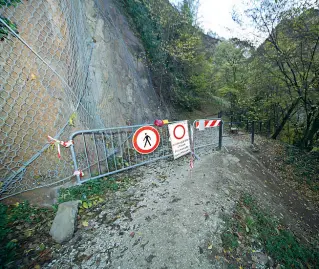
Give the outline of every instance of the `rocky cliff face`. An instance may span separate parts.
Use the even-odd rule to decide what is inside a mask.
[[[89,86],[91,89],[92,96],[97,104],[97,112],[105,126],[115,126],[133,124],[139,124],[153,122],[155,118],[165,118],[169,117],[169,112],[167,108],[160,104],[160,100],[153,87],[145,58],[145,52],[142,43],[132,30],[127,19],[121,12],[113,0],[86,0],[86,9],[87,25],[95,43],[92,54],[90,66],[89,79]]]
[[[74,168],[70,164],[72,159],[69,150],[63,150],[61,159],[57,158],[55,145],[48,145],[48,135],[66,141],[74,131],[137,124],[151,123],[157,118],[169,118],[169,110],[161,105],[159,99],[152,86],[143,46],[130,27],[127,19],[115,5],[115,0],[85,0],[81,1],[53,0],[38,1],[34,0],[24,0],[15,5],[0,4],[0,15],[16,25],[19,32],[19,37],[1,22],[0,26],[8,32],[7,37],[0,41],[0,124],[0,141],[1,147],[0,164],[0,196],[14,193],[56,182],[73,174]]]

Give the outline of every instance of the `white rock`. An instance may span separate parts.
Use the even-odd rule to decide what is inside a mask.
[[[71,239],[73,235],[75,228],[75,223],[77,218],[78,206],[78,205],[80,201],[71,201],[60,204],[58,208],[58,211],[55,217],[52,225],[50,230],[50,234],[55,241],[60,244]]]

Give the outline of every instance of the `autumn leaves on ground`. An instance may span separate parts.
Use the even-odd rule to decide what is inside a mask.
[[[125,264],[129,268],[177,268],[185,264],[184,268],[319,268],[318,246],[319,162],[319,107],[318,103],[319,53],[318,5],[314,6],[308,1],[291,0],[279,1],[254,1],[255,5],[242,14],[247,18],[263,40],[240,40],[236,38],[226,40],[211,33],[205,34],[197,23],[195,0],[182,1],[178,7],[174,7],[166,0],[120,0],[113,6],[127,16],[130,26],[141,40],[145,49],[136,55],[137,62],[142,58],[148,65],[152,81],[158,97],[175,111],[176,118],[183,118],[177,111],[206,110],[205,105],[224,110],[230,117],[270,123],[269,133],[272,138],[281,139],[282,143],[257,137],[254,147],[247,140],[247,134],[233,136],[220,152],[203,151],[190,172],[188,158],[184,157],[176,161],[163,161],[131,172],[93,181],[72,188],[60,190],[57,203],[51,208],[38,208],[30,202],[20,201],[11,205],[0,204],[0,268],[117,268]],[[2,92],[6,95],[10,92],[11,101],[4,101],[5,106],[19,107],[29,112],[34,122],[28,125],[28,117],[22,122],[15,122],[24,133],[33,125],[43,128],[46,117],[39,113],[33,115],[34,106],[49,108],[54,105],[36,92],[47,91],[34,79],[29,80],[26,73],[21,74],[22,82],[16,79],[10,63],[4,73],[13,74]],[[51,239],[49,232],[58,204],[70,200],[81,200],[76,232],[72,240],[60,246]],[[102,110],[110,109],[110,102],[120,106],[122,99],[103,103]],[[11,43],[3,39],[6,50],[11,51]],[[64,106],[62,118],[66,119],[69,106]],[[19,100],[12,95],[17,90],[22,91]],[[21,54],[23,62],[30,60],[22,50]],[[27,26],[19,24],[15,26],[20,32]],[[21,1],[4,1],[0,5],[9,7],[8,3]],[[2,129],[6,141],[10,130]],[[234,15],[234,19],[241,25],[241,16]],[[27,72],[36,73],[25,64]],[[44,168],[53,162],[40,163]],[[39,175],[34,174],[31,179],[36,180]],[[0,31],[6,28],[0,24]],[[36,96],[43,102],[36,102]],[[24,148],[18,141],[17,146]]]
[[[188,208],[190,216],[196,214],[188,204],[206,205],[200,220],[193,219],[198,227],[201,221],[206,225],[221,219],[223,224],[214,232],[213,238],[199,239],[199,250],[190,249],[191,254],[201,258],[204,254],[207,263],[197,263],[198,268],[206,268],[208,263],[214,268],[318,268],[318,201],[318,155],[314,153],[295,152],[296,149],[258,137],[256,145],[252,148],[245,140],[245,136],[234,135],[231,142],[226,142],[223,152],[211,153],[203,151],[200,155],[201,160],[195,162],[194,175],[189,179],[187,158],[182,158],[178,162],[166,161],[139,169],[130,173],[88,182],[80,186],[60,190],[58,203],[71,200],[81,200],[75,237],[79,239],[62,245],[55,243],[48,234],[57,205],[52,208],[39,208],[26,202],[21,202],[7,207],[1,204],[1,241],[5,243],[5,247],[1,248],[1,264],[3,268],[39,268],[50,265],[53,259],[57,261],[56,266],[66,265],[69,247],[77,249],[87,241],[86,236],[95,240],[94,233],[99,233],[103,226],[112,229],[119,229],[115,237],[105,234],[105,240],[114,239],[120,246],[130,249],[129,243],[135,233],[136,245],[147,239],[145,232],[137,232],[137,224],[142,228],[148,225],[160,225],[161,219],[156,217],[164,206],[166,196],[173,211],[180,207]],[[97,262],[87,267],[85,262],[97,257],[79,253],[72,262],[84,268],[100,268]],[[179,185],[195,195],[199,188],[218,197],[202,201],[200,197],[204,195],[183,197]],[[121,264],[121,256],[116,256],[116,248],[112,247],[109,251],[107,263],[109,268],[116,264]],[[155,249],[151,259],[153,268],[160,268],[154,256],[160,257],[162,252]],[[139,212],[148,208],[154,213],[140,222]],[[149,208],[151,203],[149,199],[153,199],[156,207],[160,201],[159,207],[153,209]],[[294,204],[290,203],[289,197],[296,194]],[[200,232],[188,235],[192,238],[199,236]],[[206,181],[212,185],[212,190],[206,188]],[[174,268],[168,262],[164,260],[167,268]],[[187,172],[184,176],[179,174],[184,168]],[[182,246],[176,244],[176,253]],[[214,174],[215,169],[220,169],[220,173]],[[203,171],[203,179],[197,171]],[[297,158],[292,165],[291,158]],[[208,162],[212,164],[211,168],[207,167]],[[228,183],[234,174],[233,182]],[[162,198],[158,201],[157,192]],[[224,206],[216,207],[219,202]],[[173,225],[177,220],[171,219]],[[275,187],[281,183],[280,189]],[[186,248],[189,242],[185,240]],[[171,234],[172,239],[177,235]]]

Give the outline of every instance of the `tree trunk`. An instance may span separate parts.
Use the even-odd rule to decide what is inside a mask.
[[[314,137],[319,130],[319,115],[316,116],[318,117],[315,117],[311,127],[307,133],[304,136],[301,143],[302,147],[306,148],[310,148],[310,150],[313,146],[314,141]]]
[[[300,100],[299,98],[292,103],[289,109],[283,119],[279,126],[276,128],[275,132],[272,136],[271,138],[274,139],[276,139],[284,127],[289,118],[298,104]]]
[[[300,146],[303,148],[306,148],[307,146],[308,138],[310,133],[311,123],[311,114],[309,114],[306,110],[307,116],[306,124],[306,128],[305,130],[302,138],[300,142]]]

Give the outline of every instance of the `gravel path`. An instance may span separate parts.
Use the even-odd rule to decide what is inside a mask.
[[[274,176],[246,150],[250,147],[243,142],[238,142],[236,146],[228,140],[226,148],[219,152],[199,152],[200,160],[196,161],[194,168],[190,173],[188,157],[183,157],[175,161],[168,160],[140,168],[132,172],[130,176],[137,178],[137,184],[131,187],[125,192],[119,192],[108,198],[108,202],[104,207],[95,209],[96,216],[91,219],[89,227],[78,229],[73,239],[54,253],[54,260],[45,268],[119,268],[123,269],[154,268],[227,268],[226,264],[222,257],[221,233],[224,228],[223,215],[231,213],[235,206],[241,193],[246,192],[252,193],[270,209],[271,213],[283,219],[290,220],[292,215],[276,193],[264,183]]]

